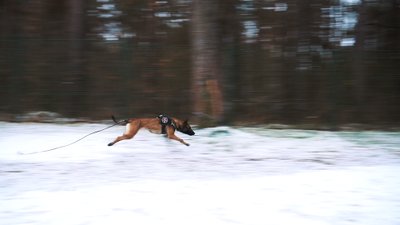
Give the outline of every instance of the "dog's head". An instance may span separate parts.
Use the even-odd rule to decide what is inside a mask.
[[[191,136],[195,134],[195,133],[192,129],[188,122],[188,120],[184,120],[186,121],[180,121],[180,122],[177,127],[177,130],[183,133]]]

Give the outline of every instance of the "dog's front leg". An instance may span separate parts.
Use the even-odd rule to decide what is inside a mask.
[[[184,140],[174,135],[168,135],[168,138],[174,140],[178,141],[187,146],[191,145],[190,144],[185,142]]]
[[[169,128],[171,129],[167,129],[167,137],[170,139],[178,141],[183,144],[187,146],[191,145],[190,144],[185,142],[184,140],[178,137],[174,134],[174,129],[172,128],[173,129]]]

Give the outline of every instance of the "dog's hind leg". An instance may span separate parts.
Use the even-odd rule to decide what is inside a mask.
[[[120,141],[130,139],[134,137],[137,133],[140,127],[140,122],[138,121],[134,121],[136,122],[128,123],[126,126],[126,130],[122,136],[118,136],[114,141],[109,143],[108,146],[111,146]]]

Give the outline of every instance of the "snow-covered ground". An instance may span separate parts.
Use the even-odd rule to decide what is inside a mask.
[[[0,224],[63,225],[133,225],[159,224],[166,225],[214,225],[235,224],[254,225],[329,224],[400,225],[400,132],[334,132],[291,130],[272,130],[260,128],[243,128],[221,127],[195,130],[196,136],[178,135],[190,143],[189,147],[143,130],[134,139],[118,143],[112,147],[107,147],[108,143],[123,132],[124,127],[115,127],[90,136],[71,146],[44,153],[28,155],[18,154],[45,150],[72,142],[93,131],[105,128],[106,124],[84,124],[62,125],[26,123],[0,123]]]

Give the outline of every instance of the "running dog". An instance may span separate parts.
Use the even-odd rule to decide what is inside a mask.
[[[145,128],[151,132],[157,134],[166,134],[168,138],[174,140],[178,141],[187,146],[190,145],[180,138],[175,135],[175,130],[179,131],[183,133],[191,136],[195,134],[188,122],[188,120],[183,121],[176,118],[166,116],[162,115],[157,116],[159,117],[151,118],[135,118],[119,121],[116,120],[114,116],[112,116],[113,121],[118,124],[122,125],[126,125],[126,129],[123,135],[117,137],[114,141],[109,143],[108,146],[111,146],[120,141],[130,139],[134,137],[141,128]]]

